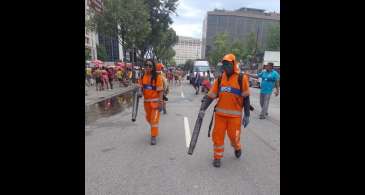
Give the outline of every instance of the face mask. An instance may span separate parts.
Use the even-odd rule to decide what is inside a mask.
[[[226,72],[227,76],[229,76],[233,74],[233,64],[227,61],[223,61],[223,64],[222,69]]]
[[[224,67],[224,71],[226,72],[227,76],[229,76],[233,74],[233,67],[231,66],[229,67]]]

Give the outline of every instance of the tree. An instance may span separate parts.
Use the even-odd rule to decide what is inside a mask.
[[[102,61],[106,61],[108,57],[107,54],[105,47],[102,45],[97,45],[97,53],[98,59]]]
[[[103,0],[104,7],[103,12],[100,14],[95,13],[88,23],[88,28],[96,31],[105,35],[112,37],[118,37],[119,43],[121,43],[124,49],[124,57],[128,48],[142,48],[144,44],[144,39],[149,35],[151,28],[149,21],[148,22],[149,16],[148,8],[144,1],[145,0]]]
[[[222,58],[225,54],[229,52],[230,45],[228,42],[228,40],[229,38],[227,33],[220,33],[214,37],[213,46],[214,44],[214,50],[212,51],[208,54],[208,58],[209,62],[215,66]]]
[[[269,28],[267,43],[267,50],[276,51],[280,51],[280,25],[272,25],[270,29]]]
[[[160,43],[163,38],[163,34],[168,30],[169,26],[173,22],[171,16],[170,18],[170,14],[176,13],[177,3],[178,0],[144,0],[144,1],[148,8],[149,14],[149,18],[148,20],[151,26],[151,30],[149,35],[144,41],[144,46],[142,51],[142,55],[144,55],[148,53],[154,57],[155,57],[156,52],[155,54],[156,49]]]
[[[175,31],[171,28],[170,27],[167,31],[162,34],[161,40],[159,44],[155,47],[155,54],[157,58],[157,60],[162,61],[170,61],[175,55],[175,51],[171,48],[177,43],[178,39],[178,38]]]
[[[233,44],[232,44],[230,48],[230,52],[228,53],[233,53],[236,57],[237,61],[238,61],[243,58],[245,54],[245,50],[244,41],[240,40],[235,41]]]
[[[184,65],[184,69],[185,71],[189,71],[193,69],[193,65],[194,61],[192,59],[188,59],[185,63]]]
[[[111,37],[116,37],[118,34],[121,38],[119,40],[124,49],[124,56],[126,56],[127,49],[133,49],[134,54],[139,56],[139,58],[144,58],[146,53],[156,59],[156,52],[159,52],[159,55],[167,61],[173,52],[168,50],[164,51],[163,45],[167,46],[172,45],[165,43],[161,45],[164,35],[168,30],[173,21],[170,15],[176,12],[177,4],[177,0],[105,0],[103,13],[99,14],[94,14],[94,17],[87,23],[89,28],[94,28],[97,32],[102,33]]]

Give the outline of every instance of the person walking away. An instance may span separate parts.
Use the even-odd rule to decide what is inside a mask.
[[[102,67],[102,72],[101,70],[102,76],[102,83],[103,85],[102,90],[109,90],[109,85],[108,72],[107,72],[105,67]]]
[[[248,77],[240,73],[235,56],[232,54],[226,54],[223,59],[223,73],[219,78],[215,80],[213,86],[206,96],[204,96],[202,103],[203,110],[200,112],[205,112],[214,99],[218,98],[214,111],[214,126],[212,134],[213,148],[214,146],[213,157],[213,167],[220,167],[224,151],[224,140],[226,132],[227,132],[231,145],[233,148],[235,157],[240,159],[242,147],[240,143],[241,125],[242,112],[244,104],[244,98],[250,95],[248,80]]]
[[[174,72],[173,76],[174,74],[175,85],[178,85],[178,72],[175,68]]]
[[[162,106],[163,94],[163,80],[161,75],[156,72],[156,66],[153,60],[149,59],[150,60],[146,60],[144,64],[145,70],[143,77],[139,81],[140,86],[143,92],[144,102],[144,107],[146,114],[146,121],[150,124],[151,130],[151,145],[155,145],[157,141],[157,137],[159,133],[159,128],[158,128],[160,117],[160,113],[159,111]]]
[[[168,101],[167,95],[169,91],[169,87],[167,79],[164,73],[164,65],[162,63],[158,63],[156,66],[156,69],[159,75],[160,74],[162,76],[163,82],[163,89],[164,89],[163,93],[163,97],[162,108],[163,114],[167,114],[166,106],[166,102]]]
[[[178,78],[179,86],[181,86],[182,78],[183,78],[183,74],[182,70],[179,69],[178,72]]]
[[[116,76],[119,83],[119,87],[122,87],[123,77],[122,78],[123,74],[123,73],[121,69],[119,68],[116,73]]]
[[[198,95],[201,82],[202,79],[201,78],[200,72],[197,72],[195,78],[194,84],[194,88],[196,91],[196,95]]]
[[[110,87],[111,91],[113,88],[114,74],[115,76],[114,69],[111,67],[110,67],[107,69],[109,82]]]
[[[261,84],[260,97],[260,105],[262,109],[262,110],[259,117],[261,119],[265,119],[268,115],[268,110],[270,98],[274,87],[276,88],[275,95],[276,96],[280,95],[279,94],[279,82],[280,76],[277,72],[277,71],[273,70],[273,63],[268,63],[268,64],[264,66],[264,70],[260,72],[257,76],[255,75],[250,74],[248,75],[256,79],[261,78],[262,80]]]
[[[168,76],[167,74],[168,77],[169,85],[172,85],[173,83],[173,76],[171,68],[168,72]]]
[[[101,71],[99,67],[98,66],[94,72],[94,76],[95,80],[96,91],[101,91],[102,89],[102,84]]]
[[[86,80],[87,82],[86,83],[88,87],[92,86],[92,72],[91,74],[92,70],[90,67],[87,67],[86,70]]]

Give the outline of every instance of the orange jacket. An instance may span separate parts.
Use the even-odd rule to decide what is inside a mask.
[[[159,91],[163,91],[163,83],[162,76],[160,75],[157,76],[156,81],[155,80],[152,84],[151,81],[151,74],[145,74],[139,81],[139,85],[142,87],[143,91],[144,98],[145,102],[155,102],[159,101],[160,95]]]
[[[225,116],[230,117],[241,117],[243,104],[243,95],[249,95],[249,86],[248,77],[244,74],[242,81],[242,91],[240,91],[240,86],[238,82],[238,77],[239,75],[236,71],[228,80],[226,75],[224,72],[222,75],[219,97],[217,97],[218,91],[218,79],[215,80],[213,86],[207,95],[211,98],[219,98],[215,110],[217,115]]]

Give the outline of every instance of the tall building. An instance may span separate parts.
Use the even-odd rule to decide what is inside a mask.
[[[176,44],[173,48],[174,49],[176,53],[174,58],[177,65],[185,64],[186,60],[191,59],[193,60],[202,58],[201,57],[201,40],[199,39],[188,37],[180,36],[178,37],[178,41]]]
[[[97,59],[97,49],[96,45],[98,44],[98,36],[96,32],[92,31],[90,31],[85,28],[85,49],[89,51],[91,55],[91,59],[93,60]],[[99,12],[103,9],[102,8],[103,5],[101,0],[85,0],[85,19],[86,21],[89,20],[93,13],[94,12]]]
[[[106,50],[107,58],[103,61],[109,61],[109,62],[113,61],[117,61],[120,60],[119,43],[118,37],[112,37],[99,33],[98,36],[99,41],[99,45],[104,47]]]
[[[202,57],[206,58],[208,53],[214,49],[213,43],[214,37],[220,33],[226,32],[231,39],[230,41],[240,40],[244,40],[250,33],[254,33],[258,35],[258,46],[262,48],[266,48],[266,44],[269,28],[270,30],[271,25],[280,24],[280,13],[266,13],[265,10],[260,9],[248,8],[241,8],[234,11],[219,10],[209,11],[204,19],[203,23],[202,42]]]
[[[119,42],[117,37],[111,37],[104,35],[100,33],[88,31],[85,27],[85,48],[89,50],[90,50],[92,60],[97,59],[97,45],[104,46],[106,50],[107,55],[107,59],[104,60],[106,61],[116,61],[123,58],[123,49],[120,43]],[[85,20],[89,20],[93,13],[101,13],[103,10],[103,1],[101,0],[85,0]]]

